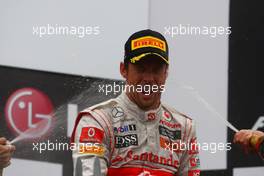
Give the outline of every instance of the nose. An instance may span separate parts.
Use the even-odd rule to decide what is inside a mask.
[[[150,70],[147,71],[146,70],[143,74],[142,72],[143,80],[144,82],[148,83],[152,83],[153,82],[155,77],[155,73]]]

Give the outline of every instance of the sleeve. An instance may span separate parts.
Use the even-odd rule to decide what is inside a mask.
[[[200,174],[200,165],[199,152],[199,148],[197,142],[196,131],[194,121],[190,119],[186,119],[185,132],[186,138],[185,140],[183,139],[186,144],[187,148],[182,154],[180,161],[179,176],[199,176]]]
[[[74,167],[74,176],[83,176],[102,175],[106,175],[109,161],[109,136],[107,133],[105,125],[98,122],[94,117],[89,114],[82,116],[77,123],[74,131],[72,136],[73,140],[72,146],[74,146],[72,150],[73,163]]]

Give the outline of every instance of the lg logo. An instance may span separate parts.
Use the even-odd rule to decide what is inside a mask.
[[[14,92],[9,98],[6,104],[5,109],[5,116],[7,123],[13,132],[18,135],[22,135],[27,138],[32,138],[39,137],[43,135],[49,130],[51,126],[52,118],[51,114],[53,111],[53,107],[52,103],[47,95],[40,91],[34,88],[23,88]],[[30,133],[24,132],[29,130],[30,128]]]

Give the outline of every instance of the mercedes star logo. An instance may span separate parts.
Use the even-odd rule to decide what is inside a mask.
[[[112,110],[112,114],[114,118],[118,118],[124,116],[124,111],[121,107],[117,106],[118,107],[114,107]]]

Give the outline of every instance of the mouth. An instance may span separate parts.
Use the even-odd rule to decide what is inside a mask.
[[[154,94],[154,92],[150,91],[143,91],[141,92],[140,93],[140,94],[143,98],[144,99],[146,100],[152,98],[152,97]]]
[[[153,91],[153,85],[155,84],[139,84],[137,85],[141,87],[141,88],[139,92],[138,93],[143,99],[147,100],[151,99],[156,92],[155,91],[154,89]]]

